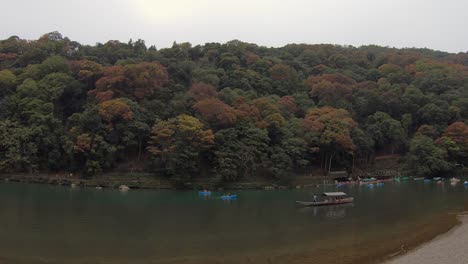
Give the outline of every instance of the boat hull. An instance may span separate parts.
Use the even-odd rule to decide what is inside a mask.
[[[354,200],[353,196],[348,198],[346,198],[335,201],[323,201],[315,202],[301,201],[297,201],[295,202],[303,206],[323,206],[334,205],[352,203]]]

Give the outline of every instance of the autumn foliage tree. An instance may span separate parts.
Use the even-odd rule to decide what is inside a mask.
[[[99,115],[106,121],[110,123],[116,121],[120,119],[125,120],[131,120],[133,117],[133,113],[131,109],[127,103],[122,99],[118,98],[120,99],[115,99],[109,100],[104,102],[99,105]]]
[[[335,156],[341,154],[352,154],[355,149],[355,146],[351,137],[351,131],[358,125],[352,118],[349,112],[343,109],[338,109],[330,107],[323,107],[321,108],[317,108],[310,110],[304,119],[303,124],[305,130],[311,132],[315,132],[319,134],[319,141],[318,141],[321,154],[322,167],[326,172],[331,170],[332,166],[332,161]]]
[[[156,160],[164,165],[165,173],[175,181],[181,183],[190,179],[199,173],[198,163],[203,151],[211,147],[214,142],[214,135],[212,130],[205,130],[201,121],[194,117],[185,114],[166,121],[160,121],[155,124],[152,129],[148,150]]]
[[[102,93],[105,93],[111,91],[115,96],[133,98],[137,100],[140,100],[153,94],[157,90],[159,89],[168,82],[168,73],[165,67],[157,62],[143,62],[138,64],[132,64],[124,66],[113,66],[105,68],[102,76],[96,83],[96,89],[90,91],[91,94],[98,96]]]
[[[230,106],[218,99],[211,98],[209,99],[205,99],[200,101],[196,103],[193,107],[203,118],[211,123],[215,124],[222,127],[233,125],[236,121],[237,116],[235,110]]]
[[[349,77],[342,74],[326,74],[318,76],[313,76],[309,77],[306,81],[307,86],[310,88],[310,95],[314,98],[316,98],[321,105],[332,105],[343,106],[343,101],[349,100],[352,94],[353,87],[356,83],[353,79]]]
[[[192,84],[192,85],[189,90],[189,94],[197,101],[216,97],[217,96],[217,92],[215,87],[209,84],[208,84],[200,82]]]

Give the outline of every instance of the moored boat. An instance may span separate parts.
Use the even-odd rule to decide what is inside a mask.
[[[237,194],[234,194],[230,195],[225,195],[218,197],[224,200],[232,200],[237,199]]]
[[[304,206],[320,206],[333,205],[351,203],[354,201],[354,197],[346,197],[348,196],[346,193],[342,192],[326,192],[322,194],[323,197],[327,197],[323,200],[321,201],[296,201],[296,204],[297,203]]]
[[[212,194],[211,191],[203,190],[205,191],[200,191],[197,193],[201,196],[210,196]]]

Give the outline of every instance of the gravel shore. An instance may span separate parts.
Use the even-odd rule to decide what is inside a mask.
[[[439,236],[427,243],[414,250],[393,259],[384,264],[440,264],[444,263],[457,264],[468,264],[468,214],[463,214],[458,217],[461,222],[462,223],[447,233]]]

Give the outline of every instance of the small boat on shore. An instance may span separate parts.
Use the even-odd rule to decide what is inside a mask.
[[[461,180],[457,178],[451,178],[450,181],[453,182],[460,182]]]
[[[346,197],[348,196],[346,193],[342,192],[326,192],[321,195],[326,198],[325,199],[321,201],[315,200],[317,201],[297,201],[295,202],[303,206],[319,206],[334,205],[351,203],[355,200],[354,199],[353,197]]]
[[[424,180],[424,177],[416,177],[418,178],[414,178],[414,181]]]

